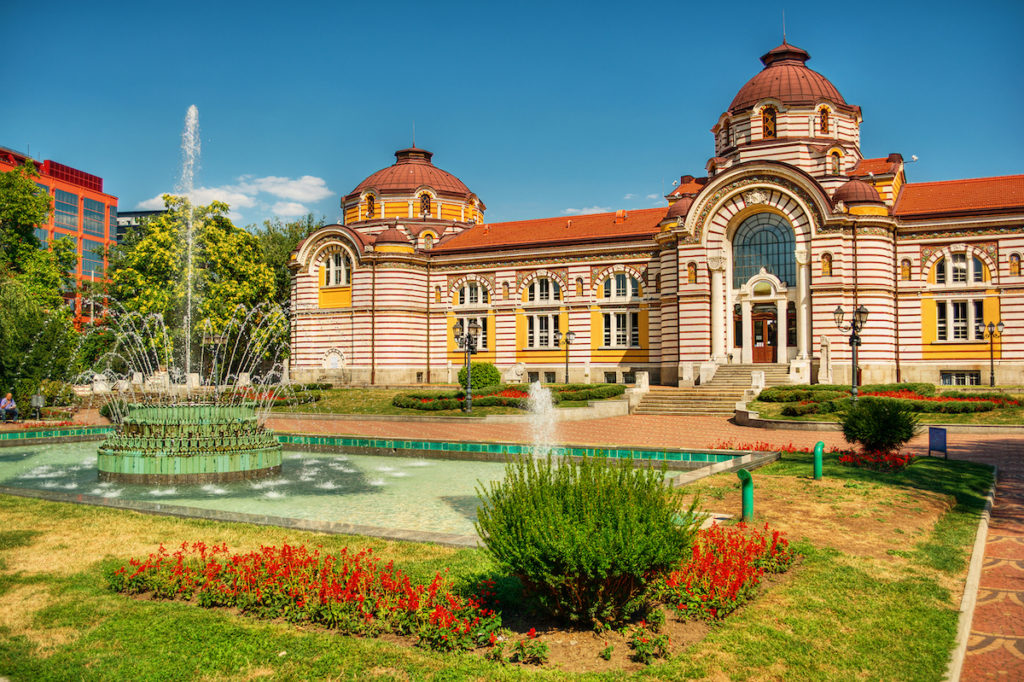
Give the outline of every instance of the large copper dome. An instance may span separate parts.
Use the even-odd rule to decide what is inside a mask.
[[[845,100],[832,83],[822,75],[806,67],[805,62],[810,59],[810,54],[803,49],[784,43],[771,50],[760,58],[765,67],[741,88],[729,106],[729,111],[733,113],[750,108],[763,99],[772,98],[788,105],[809,105],[823,99],[838,105],[846,105]]]
[[[455,176],[431,164],[432,152],[414,147],[395,151],[396,161],[393,165],[373,173],[355,188],[348,196],[356,195],[367,189],[374,189],[382,193],[393,194],[413,191],[424,186],[428,187],[441,194],[467,199],[472,194],[467,186]]]

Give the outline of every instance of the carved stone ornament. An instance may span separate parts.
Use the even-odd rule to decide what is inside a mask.
[[[794,251],[796,263],[802,266],[807,264],[809,261],[809,251],[804,248],[799,248]]]
[[[768,195],[763,191],[759,189],[754,189],[743,194],[744,200],[747,206],[762,204],[765,204],[768,200]]]
[[[708,266],[711,270],[718,271],[723,270],[725,265],[725,260],[724,256],[720,255],[710,255],[707,259]]]
[[[842,214],[846,213],[846,207],[844,201],[837,201],[834,207],[834,214]]]

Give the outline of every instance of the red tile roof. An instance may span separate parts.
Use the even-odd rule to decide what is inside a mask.
[[[666,214],[667,207],[584,215],[569,216],[477,225],[439,243],[433,250],[437,253],[516,248],[530,246],[650,238],[659,231],[659,224]]]
[[[901,217],[914,216],[922,217],[945,214],[978,213],[1017,210],[1024,211],[1024,175],[1005,176],[907,184],[902,187],[894,207],[894,214]]]
[[[365,189],[374,189],[383,193],[393,193],[410,192],[422,186],[427,186],[441,193],[467,198],[472,194],[467,186],[455,176],[431,164],[432,152],[414,147],[395,151],[396,163],[372,174],[357,186],[346,198],[360,194]]]
[[[748,81],[738,92],[727,110],[733,113],[750,108],[763,99],[772,98],[789,105],[813,104],[820,100],[827,100],[838,106],[847,106],[841,94],[829,80],[820,74],[806,67],[805,62],[811,57],[805,50],[784,43],[765,54],[761,59],[765,68]]]
[[[898,167],[898,163],[888,158],[883,158],[863,159],[859,161],[849,175],[857,177],[865,176],[869,173],[876,175],[890,174],[895,173]]]
[[[688,194],[696,194],[700,192],[707,183],[707,177],[696,178],[690,175],[685,175],[680,178],[679,185],[667,196],[678,196]]]

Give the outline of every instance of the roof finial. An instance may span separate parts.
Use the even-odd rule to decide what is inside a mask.
[[[413,119],[412,124],[412,147],[414,148],[416,147],[415,142],[415,122]]]
[[[782,9],[782,18],[783,40],[783,44],[787,44],[786,37],[785,11],[786,10]]]

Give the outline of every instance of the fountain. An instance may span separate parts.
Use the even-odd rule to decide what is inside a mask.
[[[193,349],[195,227],[192,205],[188,200],[182,224],[182,239],[186,248],[183,355],[179,371],[172,361],[173,337],[161,316],[124,311],[115,304],[108,313],[108,327],[114,331],[114,346],[101,357],[101,366],[90,371],[92,384],[112,387],[109,411],[116,428],[99,447],[97,459],[100,480],[142,484],[215,483],[277,475],[282,469],[282,448],[274,435],[262,426],[281,386],[282,368],[280,357],[286,342],[276,333],[287,318],[279,306],[259,305],[249,311],[239,305],[226,325],[217,329],[208,319],[198,326],[203,338],[197,354]],[[179,189],[189,200],[199,158],[198,111],[194,105],[188,109],[182,141],[183,167]]]
[[[543,458],[549,454],[554,446],[557,417],[551,391],[535,381],[530,384],[528,401],[530,430],[533,437],[532,453],[535,458]]]

